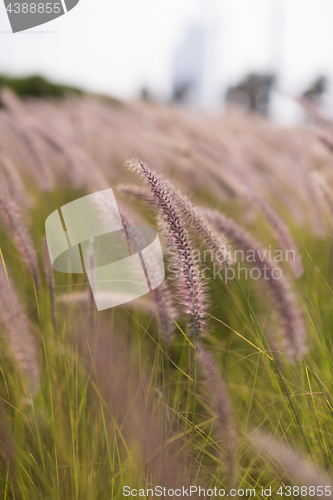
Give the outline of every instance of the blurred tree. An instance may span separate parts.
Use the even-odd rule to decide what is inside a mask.
[[[269,74],[250,73],[238,84],[229,88],[226,94],[226,101],[230,103],[234,103],[251,110],[266,115],[268,114],[268,108],[270,93],[271,90],[275,81],[275,75]]]
[[[83,93],[83,91],[77,88],[69,86],[54,83],[39,75],[35,75],[21,78],[15,77],[11,77],[7,75],[0,75],[0,88],[4,86],[8,87],[18,95],[18,96],[23,97],[29,96],[34,97],[50,97],[59,98],[69,93],[74,93],[79,95]]]
[[[151,103],[156,102],[156,98],[148,87],[144,86],[145,87],[142,87],[140,92],[140,96],[142,100],[148,103]]]
[[[186,83],[184,83],[174,87],[172,98],[172,102],[180,104],[185,104],[189,102],[191,102],[192,98],[191,85]]]
[[[328,86],[328,82],[326,77],[323,75],[315,79],[315,80],[303,93],[301,97],[309,100],[315,103],[317,103],[325,92],[326,92]]]

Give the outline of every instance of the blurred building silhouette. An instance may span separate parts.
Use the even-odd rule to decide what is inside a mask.
[[[182,103],[194,102],[201,103],[204,97],[204,83],[206,70],[207,44],[208,34],[206,28],[199,26],[191,26],[188,30],[175,55],[172,98],[173,102]]]

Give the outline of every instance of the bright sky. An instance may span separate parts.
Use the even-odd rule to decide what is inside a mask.
[[[322,72],[333,78],[332,50],[333,44],[333,2],[329,0],[117,0],[83,0],[68,14],[40,27],[22,33],[12,34],[3,3],[0,1],[0,71],[18,74],[42,73],[57,80],[79,85],[92,90],[106,92],[121,97],[134,96],[144,84],[162,97],[168,95],[172,80],[172,65],[175,51],[189,26],[199,23],[208,26],[211,33],[209,67],[212,92],[220,92],[229,84],[236,81],[250,70],[277,70],[280,74],[280,86],[283,90],[292,92],[304,89],[313,78]]]

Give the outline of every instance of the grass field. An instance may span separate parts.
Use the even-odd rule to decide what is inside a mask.
[[[255,493],[257,498],[332,498],[333,407],[332,358],[333,305],[333,199],[330,186],[333,180],[332,126],[316,116],[311,127],[285,130],[259,117],[231,110],[218,118],[140,102],[124,103],[96,98],[67,96],[63,101],[19,100],[10,91],[2,90],[0,117],[0,298],[1,342],[0,384],[1,499],[120,499],[126,497],[153,497],[145,490],[160,487],[170,491],[169,497],[188,497],[183,491],[192,487],[192,498],[250,498]],[[157,227],[163,245],[167,278],[158,290],[132,302],[98,313],[85,274],[64,274],[53,271],[45,242],[45,220],[51,213],[72,200],[111,187],[127,223]]]

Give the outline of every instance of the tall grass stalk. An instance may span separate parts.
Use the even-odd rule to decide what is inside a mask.
[[[152,171],[142,162],[134,162],[129,164],[130,167],[142,175],[147,181],[156,201],[156,205],[162,211],[164,220],[170,237],[177,250],[178,263],[180,272],[178,287],[182,295],[182,300],[190,319],[189,331],[193,337],[193,398],[192,431],[192,456],[190,476],[193,480],[194,447],[195,439],[196,388],[197,354],[196,346],[197,337],[204,332],[204,322],[205,292],[202,284],[199,278],[199,270],[193,259],[193,251],[189,236],[187,231],[180,211],[176,204],[173,196],[174,192]]]

